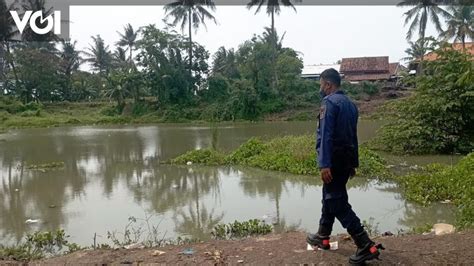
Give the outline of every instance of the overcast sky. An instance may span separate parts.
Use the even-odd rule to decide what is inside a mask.
[[[396,62],[405,56],[404,51],[408,46],[405,38],[407,29],[403,24],[403,14],[406,9],[393,6],[298,6],[296,14],[291,8],[283,8],[280,16],[276,17],[276,27],[280,36],[286,32],[283,44],[302,53],[305,65],[312,64],[331,64],[344,57],[381,56],[389,56],[390,62]],[[119,37],[116,31],[122,31],[124,25],[129,23],[135,28],[150,24],[157,24],[159,28],[163,28],[164,12],[162,6],[70,6],[70,31],[72,40],[77,40],[79,49],[86,49],[91,41],[91,36],[100,34],[112,48]],[[207,30],[202,26],[194,36],[194,40],[205,46],[212,54],[221,46],[228,48],[237,48],[239,44],[249,39],[255,34],[261,34],[266,26],[270,26],[270,18],[263,12],[256,15],[244,6],[217,6],[215,14],[218,24],[208,21]],[[436,35],[433,29],[429,27],[428,34]]]

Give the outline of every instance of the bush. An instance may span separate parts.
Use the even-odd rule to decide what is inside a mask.
[[[235,117],[229,105],[224,102],[225,103],[214,103],[210,104],[206,107],[205,107],[200,116],[201,121],[202,120],[209,121],[223,121],[234,120]]]
[[[4,121],[8,120],[11,115],[11,114],[6,111],[0,111],[0,121],[4,122]]]
[[[252,160],[254,156],[260,155],[265,149],[265,144],[258,138],[252,138],[240,146],[233,152],[228,156],[226,160],[228,163],[239,164],[243,164],[248,163]]]
[[[40,103],[34,102],[30,102],[25,105],[24,106],[24,110],[26,111],[30,110],[28,111],[37,111],[42,109],[43,107],[44,106]]]
[[[426,74],[416,78],[416,92],[412,97],[396,102],[394,108],[398,111],[393,120],[383,127],[377,141],[380,148],[393,152],[412,153],[418,154],[423,153],[467,153],[474,150],[474,75],[471,61],[468,55],[450,49],[445,51],[437,51],[440,57],[437,61],[426,62]]]
[[[399,177],[400,184],[404,189],[407,199],[423,204],[428,204],[434,202],[445,200],[450,200],[459,207],[457,218],[458,227],[472,227],[474,224],[474,153],[470,153],[465,157],[455,166],[448,166],[437,164],[433,164],[426,167],[422,172],[410,174],[405,176]]]
[[[40,117],[41,115],[41,110],[27,110],[23,112],[19,115],[22,117]]]
[[[265,224],[266,223],[257,219],[253,219],[248,221],[242,222],[235,221],[234,223],[224,224],[219,224],[214,227],[212,232],[212,236],[217,239],[230,239],[239,238],[257,235],[264,235],[272,232],[273,228],[271,225]]]
[[[19,243],[18,245],[11,247],[0,246],[0,260],[7,260],[26,261],[44,258],[48,256],[61,255],[64,247],[68,248],[67,253],[82,249],[77,244],[68,242],[66,238],[70,237],[64,233],[64,230],[58,230],[54,232],[36,232],[31,234],[27,234],[23,243]]]
[[[144,102],[138,102],[134,104],[132,110],[132,115],[135,116],[141,116],[149,112],[149,106]]]
[[[5,111],[11,114],[14,114],[25,111],[25,107],[20,101],[16,100],[12,97],[7,97],[3,96],[5,97],[0,97],[0,111]]]
[[[100,110],[100,114],[102,115],[109,116],[113,116],[120,115],[120,113],[117,107],[113,106],[108,106],[106,107],[105,107]]]
[[[189,162],[200,164],[213,165],[219,165],[224,163],[224,156],[218,152],[214,150],[208,149],[203,149],[199,150],[196,150],[190,151],[171,160],[171,163],[178,164],[186,164]]]
[[[227,164],[250,166],[263,169],[307,175],[319,175],[319,169],[316,161],[315,142],[315,137],[311,135],[304,135],[302,136],[290,136],[275,138],[269,141],[265,142],[257,138],[250,139],[228,155],[222,154],[213,150],[198,150],[188,152],[172,160],[171,163],[181,164],[185,164],[189,161],[196,163],[212,165]],[[391,176],[384,166],[384,161],[380,156],[364,147],[360,147],[360,167],[358,171],[361,176],[384,178]]]

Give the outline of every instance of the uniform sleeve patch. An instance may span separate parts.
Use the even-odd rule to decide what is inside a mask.
[[[322,105],[320,108],[320,116],[319,114],[320,119],[324,119],[326,111],[326,105]]]

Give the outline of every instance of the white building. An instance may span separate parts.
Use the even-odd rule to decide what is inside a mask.
[[[333,68],[338,71],[340,70],[340,64],[322,64],[318,65],[305,65],[302,71],[301,77],[304,78],[308,79],[319,80],[321,73],[325,70],[331,68]]]

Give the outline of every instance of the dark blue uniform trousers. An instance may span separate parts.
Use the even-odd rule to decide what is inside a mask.
[[[330,183],[323,185],[322,213],[319,224],[332,231],[332,227],[336,217],[341,224],[347,231],[351,235],[359,233],[363,230],[360,220],[352,209],[352,208],[348,201],[348,197],[346,185],[350,175],[350,169],[337,169],[331,168],[333,179]]]

